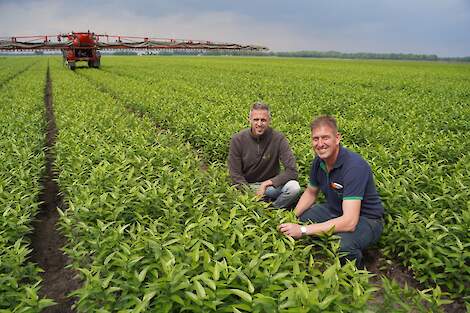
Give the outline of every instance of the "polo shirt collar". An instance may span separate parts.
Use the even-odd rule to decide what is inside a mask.
[[[340,143],[338,156],[333,167],[333,170],[342,166],[345,160],[347,152],[347,151]],[[326,164],[324,160],[321,160],[320,165],[321,168],[326,172],[327,172],[327,169]]]
[[[345,148],[340,145],[339,147],[339,151],[337,159],[333,167],[334,169],[337,168],[341,167],[344,163],[346,157],[347,151]]]

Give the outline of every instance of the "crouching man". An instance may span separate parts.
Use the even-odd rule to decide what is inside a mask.
[[[231,140],[228,158],[228,166],[232,183],[239,186],[247,186],[256,192],[257,195],[273,202],[273,207],[280,208],[292,207],[297,200],[300,192],[300,188],[299,184],[296,180],[298,175],[294,156],[284,135],[270,127],[270,123],[271,119],[269,107],[263,103],[254,103],[250,111],[249,116],[250,128],[245,129],[234,135]],[[282,172],[279,164],[282,163],[284,167]]]
[[[363,268],[362,250],[372,244],[377,242],[383,230],[383,219],[384,209],[375,186],[373,175],[367,162],[359,155],[347,149],[340,145],[341,137],[338,131],[336,121],[332,116],[321,116],[313,121],[311,125],[311,135],[313,148],[316,154],[312,164],[310,175],[309,184],[296,205],[294,212],[302,222],[312,221],[316,223],[303,226],[297,224],[287,223],[279,225],[279,229],[283,234],[296,238],[306,235],[317,235],[328,231],[333,228],[335,233],[340,237],[340,251],[346,253],[345,260],[355,260],[357,268]],[[327,201],[323,204],[314,204],[320,189],[324,194]]]

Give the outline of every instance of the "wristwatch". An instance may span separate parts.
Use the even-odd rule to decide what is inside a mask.
[[[300,228],[302,235],[302,236],[306,234],[307,233],[307,229],[306,226],[301,226]]]

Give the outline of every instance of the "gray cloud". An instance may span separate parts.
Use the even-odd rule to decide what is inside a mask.
[[[288,1],[273,0],[205,1],[185,0],[172,2],[144,0],[131,2],[122,0],[97,2],[89,0],[70,2],[54,0],[0,0],[0,36],[55,33],[86,30],[126,35],[172,37],[251,43],[265,45],[276,51],[299,50],[336,50],[348,52],[366,51],[375,52],[396,52],[437,54],[441,56],[459,56],[470,55],[470,0],[384,0],[380,1],[364,0],[350,1],[346,0]]]

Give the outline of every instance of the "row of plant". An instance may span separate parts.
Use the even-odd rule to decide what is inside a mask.
[[[0,86],[0,224],[0,312],[41,312],[42,308],[52,304],[51,300],[39,298],[38,293],[40,286],[39,268],[28,260],[28,256],[31,251],[29,235],[32,229],[31,223],[38,211],[38,198],[40,191],[40,180],[43,173],[45,160],[43,151],[45,122],[43,117],[44,109],[43,93],[45,82],[46,62],[37,60],[36,64],[21,75],[10,80],[5,84]],[[2,67],[0,71],[0,77],[6,77],[24,66],[24,62],[16,62],[21,59],[15,59],[10,63],[1,59]]]
[[[440,298],[442,295],[439,288],[427,290],[423,292],[417,292],[416,290],[407,288],[401,290],[396,284],[385,279],[387,281],[382,285],[384,289],[378,292],[385,301],[379,302],[382,304],[380,307],[374,306],[374,310],[376,309],[383,312],[399,312],[397,311],[408,312],[411,307],[420,312],[427,312],[430,304],[433,308],[433,311],[438,311],[437,306],[447,302]],[[229,189],[229,185],[226,176],[221,183],[222,183],[225,190]],[[404,296],[406,293],[406,301],[396,302],[395,300]],[[222,166],[221,170],[222,172],[218,174],[224,177],[225,173],[224,166]],[[92,85],[97,85],[94,81]],[[371,300],[371,304],[376,302]],[[272,225],[272,231],[275,225]],[[100,89],[104,89],[101,86]]]
[[[56,149],[60,188],[64,194],[67,210],[61,213],[61,228],[70,241],[65,251],[73,260],[73,267],[79,271],[84,282],[83,287],[74,293],[79,299],[75,307],[81,312],[204,311],[230,312],[247,311],[263,312],[292,311],[358,312],[366,310],[375,288],[368,283],[369,273],[357,270],[352,264],[340,265],[337,252],[338,240],[325,237],[313,242],[306,240],[295,241],[281,235],[276,228],[281,221],[294,219],[292,214],[279,210],[266,210],[267,205],[228,187],[226,174],[223,167],[209,165],[206,171],[201,171],[201,162],[189,145],[171,133],[157,129],[152,120],[129,113],[121,102],[96,89],[94,85],[80,75],[63,69],[58,61],[51,68],[56,119],[59,132]]]
[[[284,307],[295,307],[304,306],[305,310],[318,310],[318,308],[333,308],[335,311],[345,306],[349,308],[347,311],[358,311],[367,298],[369,302],[372,300],[370,296],[371,291],[374,289],[370,288],[365,290],[363,294],[360,294],[366,285],[364,277],[367,274],[361,272],[357,276],[354,269],[340,269],[340,278],[338,281],[338,273],[334,273],[341,268],[337,262],[337,255],[335,254],[335,243],[324,240],[317,242],[313,248],[315,250],[312,255],[314,259],[310,257],[311,252],[307,250],[303,251],[301,254],[300,261],[297,259],[295,262],[305,263],[296,266],[295,264],[287,266],[287,269],[292,268],[295,278],[302,277],[306,278],[300,282],[301,284],[307,284],[307,287],[303,287],[298,290],[295,288],[291,292],[277,290],[279,287],[271,286],[278,291],[273,292],[268,289],[267,294],[274,294],[272,299],[266,299],[262,296],[263,293],[257,293],[254,297],[253,293],[250,293],[251,287],[243,275],[246,276],[246,268],[248,262],[250,271],[253,271],[253,260],[245,255],[242,258],[236,254],[230,254],[229,250],[224,252],[224,263],[221,268],[218,269],[221,271],[218,276],[223,275],[224,269],[229,272],[231,276],[230,280],[231,287],[229,291],[231,296],[228,296],[216,282],[216,285],[221,294],[217,294],[217,300],[214,301],[217,303],[214,310],[219,310],[221,308],[230,310],[234,305],[236,308],[233,308],[235,312],[238,307],[240,310],[271,311]],[[104,242],[109,243],[109,241],[120,240],[123,234],[127,236],[126,227],[114,229],[110,232],[113,234],[110,238],[105,238],[107,236],[99,236],[105,233],[105,229],[109,228],[114,225],[114,207],[118,207],[118,212],[116,214],[119,215],[122,214],[123,204],[125,208],[135,209],[132,205],[129,206],[128,198],[126,201],[127,192],[135,191],[137,187],[131,183],[134,181],[132,178],[140,179],[139,176],[135,177],[132,174],[127,177],[132,180],[123,182],[127,186],[120,190],[122,192],[100,193],[100,190],[95,194],[91,198],[86,200],[87,208],[84,208],[85,211],[88,209],[88,205],[99,198],[99,206],[111,208],[107,210],[102,207],[98,215],[104,216],[104,220],[109,218],[110,221],[108,224],[103,224],[101,220],[98,221],[99,232],[96,225],[96,214],[82,220],[81,217],[77,219],[64,218],[67,230],[78,225],[78,228],[68,233],[72,239],[76,235],[80,237],[74,241],[80,249],[71,248],[70,253],[77,255],[76,259],[77,264],[86,264],[81,267],[84,278],[87,277],[86,281],[92,281],[90,285],[77,292],[78,295],[81,295],[81,300],[79,304],[82,311],[89,311],[89,308],[95,309],[98,311],[101,308],[103,312],[109,310],[113,311],[121,305],[107,305],[113,301],[111,298],[116,296],[117,293],[120,295],[121,291],[126,294],[126,301],[132,298],[131,303],[122,305],[127,307],[133,307],[136,302],[139,302],[139,307],[142,311],[146,306],[160,308],[161,302],[150,303],[149,297],[152,297],[152,291],[146,298],[149,303],[142,303],[142,301],[132,296],[128,290],[130,288],[135,294],[142,294],[140,299],[144,299],[145,295],[142,295],[143,292],[148,292],[151,287],[149,285],[143,285],[146,282],[141,280],[140,278],[145,279],[150,269],[137,268],[136,271],[142,269],[138,276],[140,277],[138,280],[140,283],[137,283],[135,286],[127,286],[125,282],[119,281],[119,286],[124,284],[127,287],[120,289],[119,287],[111,287],[107,289],[115,274],[111,269],[109,272],[102,274],[99,269],[103,264],[106,265],[114,259],[110,257],[116,254],[105,249],[101,252],[108,257],[103,261],[103,255],[101,255],[101,259],[93,263],[96,266],[89,267],[92,264],[92,260],[99,249],[100,243],[97,244],[97,241],[104,239]],[[227,193],[226,177],[223,169],[217,167],[209,169],[212,173],[208,179],[218,186],[215,190],[213,185],[205,191],[211,194],[215,191],[214,202],[223,207],[226,206],[228,202],[228,207],[232,207],[230,211],[230,216],[226,216],[219,219],[215,217],[218,214],[218,208],[215,213],[212,209],[210,218],[208,215],[203,216],[199,215],[193,219],[197,219],[204,227],[208,221],[212,223],[209,230],[203,229],[203,233],[210,233],[210,239],[204,238],[202,245],[208,247],[208,242],[213,244],[213,247],[217,247],[217,243],[223,242],[225,247],[227,246],[226,241],[229,239],[225,238],[225,241],[218,241],[220,233],[226,233],[231,230],[233,221],[236,221],[239,218],[236,212],[233,212],[234,208],[232,205],[234,202],[236,207],[242,203],[244,206],[240,206],[242,210],[252,212],[253,209],[256,210],[255,215],[256,219],[254,224],[249,226],[255,228],[261,220],[262,228],[261,231],[267,237],[279,236],[275,230],[277,223],[286,218],[281,212],[264,212],[264,206],[252,201],[249,197],[242,197],[236,191],[234,195],[231,192],[227,201],[222,201],[220,197]],[[441,302],[439,291],[435,289],[432,293],[427,292],[418,293],[415,290],[397,288],[397,286],[392,283],[387,282],[384,285],[384,300],[381,306],[373,306],[373,311],[397,311],[406,312],[413,308],[417,311],[427,311],[429,308],[433,309]],[[101,158],[103,155],[98,152],[95,159],[91,160],[93,164],[90,164],[90,160],[85,159],[80,152],[84,151],[73,144],[69,146],[72,152],[79,152],[78,158],[73,158],[72,166],[75,172],[81,179],[72,182],[67,191],[71,196],[81,198],[76,192],[83,193],[83,187],[79,181],[87,176],[86,171],[83,171],[83,162],[87,164],[84,168],[96,170],[101,173],[94,175],[92,187],[101,186],[100,183],[103,179],[106,181],[109,176],[101,176],[105,174],[102,171],[111,170],[109,166],[102,167]],[[27,288],[25,293],[17,293],[16,296],[11,293],[7,294],[12,296],[6,301],[8,309],[0,308],[0,312],[38,312],[41,308],[51,303],[47,300],[41,300],[40,302],[36,294],[38,286],[35,284],[33,290]],[[65,83],[62,81],[65,77],[59,76],[59,82],[62,82],[62,84],[56,82],[59,85],[55,88],[56,92],[62,94],[62,100],[64,97],[68,98],[63,108],[66,111],[70,101],[77,101],[77,103],[71,106],[74,113],[80,112],[77,116],[86,114],[83,110],[89,108],[89,103],[94,101],[96,95],[93,94],[88,98],[77,100],[77,96],[72,96],[63,90],[73,90],[74,94],[82,94],[82,91],[86,90],[88,92],[91,87],[87,84],[77,84],[77,81]],[[265,238],[262,240],[263,243],[262,251],[266,250],[273,251],[271,244],[275,246],[274,252],[268,252],[260,256],[260,259],[265,261],[259,261],[266,264],[261,265],[270,267],[268,271],[264,271],[264,274],[273,276],[273,261],[276,261],[274,267],[280,266],[277,270],[279,271],[285,268],[277,264],[285,262],[276,261],[278,256],[275,250],[278,248],[277,245],[279,244],[282,252],[285,248],[285,244],[295,244],[281,236],[276,239],[282,238],[285,241],[284,244],[271,242]],[[188,193],[192,195],[185,198],[179,196],[180,192],[175,189],[172,193],[169,193],[169,197],[166,198],[166,201],[160,201],[161,205],[167,205],[168,203],[177,206],[179,202],[184,200],[183,208],[191,203],[196,204],[202,199],[206,200],[207,196],[203,194],[196,194],[196,199],[193,194],[190,193],[198,189],[191,189]],[[319,291],[310,287],[310,282],[319,283],[318,288],[324,289],[322,279],[310,277],[313,275],[303,271],[303,267],[313,267],[312,263],[316,265],[315,275],[320,275],[321,271],[328,269],[321,274],[327,280],[327,285],[332,285],[330,289],[326,288],[324,293],[319,293]],[[179,155],[181,158],[187,158],[188,155],[191,157],[192,153],[190,148],[178,141],[179,143],[176,153],[173,148],[157,151],[165,156],[169,155]],[[251,242],[253,233],[247,236],[242,235],[242,240],[239,233],[244,234],[246,232],[245,225],[242,225],[246,220],[239,220],[235,229],[239,231],[232,234],[230,241],[233,247],[232,240],[242,241],[246,237],[246,242]],[[344,292],[345,287],[340,285],[344,284],[343,280],[346,280],[351,285],[345,289],[350,290],[351,286],[354,286],[354,294],[357,299],[359,296],[360,300],[355,307],[348,304],[351,297],[350,294],[345,296],[343,294],[340,298],[335,295],[335,292]],[[238,284],[241,284],[240,280],[248,284],[245,287],[248,288],[246,292],[252,297],[250,303],[251,305],[243,305],[243,303],[234,303],[233,298],[242,298],[247,295],[237,290]],[[87,133],[101,130],[100,126],[90,128],[87,126],[94,125],[93,122],[81,128],[82,133],[76,143],[76,145],[81,145],[82,143],[91,143],[87,142]],[[163,307],[169,310],[178,310],[182,308],[174,303],[169,303],[179,298],[171,296],[169,301],[167,295],[163,295],[161,301],[164,301]],[[162,148],[165,146],[168,148],[176,142],[172,135],[167,134],[159,139],[158,145]],[[213,260],[215,257],[220,258],[220,256],[214,256],[214,250],[200,251],[198,253],[191,242],[187,250],[190,250],[200,256],[197,259],[204,257],[207,261],[206,254],[208,254]],[[130,253],[127,253],[129,245],[140,238],[144,237],[131,236],[132,243],[126,242],[121,247],[126,255],[126,261],[121,258],[121,262],[128,262],[130,258]],[[124,220],[132,220],[134,222],[135,215],[140,219],[142,211],[139,207],[136,213],[133,212],[127,212],[126,218]],[[144,220],[154,219],[154,214],[164,213],[166,217],[172,219],[173,217],[168,213],[168,210],[163,210],[162,212],[152,210],[150,216],[145,216]],[[201,289],[198,288],[198,285],[191,279],[192,289],[189,288],[195,295],[200,296]],[[252,287],[258,289],[259,284],[262,284],[258,281],[267,278],[256,273],[256,283],[251,283]],[[235,270],[229,266],[227,269],[225,265],[227,264],[227,255],[234,255],[235,259],[229,259],[228,264],[233,266],[240,265],[235,273],[233,272]],[[30,296],[34,300],[28,302],[27,305],[15,305],[20,300]],[[124,138],[124,137],[113,138],[109,133],[104,135],[105,140],[112,143],[117,140]],[[303,246],[305,249],[312,249],[311,246],[305,246],[309,242],[297,243],[295,249],[301,249]],[[127,152],[122,146],[118,149],[121,156],[113,161],[122,158],[123,161]],[[200,303],[190,306],[190,310],[202,310],[204,306]],[[413,299],[410,302],[397,301],[401,296],[411,297]],[[215,265],[209,268],[209,272],[216,273],[215,268],[220,266],[219,261],[215,262]],[[185,162],[191,163],[187,168],[193,168],[198,166],[198,160],[190,162],[187,160]],[[213,229],[221,226],[220,223],[223,223],[222,230],[219,230],[215,236],[218,239],[214,239]],[[142,227],[142,229],[149,230],[144,228],[149,227],[146,222],[140,225],[139,222],[131,226]],[[164,168],[176,160],[171,161],[167,158],[163,158]],[[147,197],[147,192],[142,192],[138,196],[140,202]],[[160,241],[160,237],[151,236],[151,240],[146,242],[153,244],[154,241]],[[203,288],[211,288],[209,285],[205,285],[206,281],[202,278],[202,281],[198,279]],[[142,202],[148,204],[153,200],[160,199],[159,197],[152,197]],[[251,247],[248,249],[246,254],[253,256],[253,251],[259,251]],[[172,180],[182,174],[178,172],[174,172],[170,175]],[[282,272],[278,278],[285,280],[284,275],[288,275],[288,271]],[[285,287],[292,283],[292,280],[288,280],[280,285]],[[425,306],[422,304],[422,299],[428,300],[429,303],[432,303]],[[176,258],[176,261],[180,260],[189,261],[193,258]],[[182,180],[178,180],[176,184],[177,187],[182,187]],[[116,120],[109,121],[111,124],[106,124],[106,127],[114,127],[113,122]],[[160,230],[160,223],[152,224],[151,227],[157,227]],[[110,193],[115,201],[107,201]],[[310,292],[313,292],[314,298],[309,300],[304,297],[311,297]],[[131,143],[134,138],[131,136],[125,138]],[[21,280],[22,284],[30,280],[24,277]],[[230,287],[229,285],[225,285],[224,280],[219,281],[226,288]],[[85,227],[85,220],[91,224],[89,228]],[[11,267],[14,262],[5,262],[6,265]],[[21,88],[15,88],[13,92],[18,94],[18,90],[22,90]],[[66,122],[62,126],[66,130],[69,127]],[[193,276],[184,274],[183,280]],[[246,217],[248,221],[253,221],[253,216]],[[185,292],[183,296],[191,298],[191,295]],[[149,127],[151,125],[147,120],[144,127]],[[73,120],[73,117],[70,117],[70,113],[66,114],[66,117]],[[92,146],[100,143],[92,140]],[[118,218],[116,220],[118,224],[124,221]],[[187,267],[189,262],[184,263],[180,266]],[[335,279],[331,282],[331,275],[334,273]],[[142,165],[142,160],[138,157],[139,160],[137,164]],[[118,272],[117,277],[122,277],[123,273]],[[203,208],[206,203],[200,205],[197,209]],[[200,228],[193,225],[189,228],[199,229]],[[153,167],[153,164],[150,165],[152,171],[158,167]],[[87,232],[95,228],[95,231],[90,234]],[[91,176],[85,179],[87,185]],[[57,65],[55,69],[60,72],[60,67]],[[153,185],[154,189],[158,189],[159,185]],[[156,255],[152,255],[150,259],[156,259]],[[290,260],[291,254],[287,254],[287,259]],[[35,78],[36,80],[41,74],[37,73]],[[145,182],[146,187],[150,186],[148,181]],[[136,288],[145,288],[136,292]],[[181,165],[178,160],[174,165]],[[265,222],[265,219],[272,219],[272,221]],[[240,250],[238,245],[234,245],[237,250]],[[109,275],[104,280],[102,275]],[[213,304],[204,304],[206,306],[208,305],[213,308]],[[325,297],[331,296],[327,302]],[[150,163],[144,159],[144,164]],[[188,185],[193,186],[193,180]],[[177,215],[174,209],[171,213]],[[219,303],[223,297],[224,303]],[[111,165],[116,165],[118,163],[112,162]],[[97,105],[103,104],[99,100]],[[88,242],[90,238],[95,242]],[[139,133],[148,136],[148,133]],[[274,217],[269,214],[276,213]],[[253,281],[252,275],[248,277]],[[85,234],[80,234],[83,229]],[[243,286],[238,289],[243,291]],[[98,112],[106,113],[106,110]],[[175,241],[167,245],[173,245]],[[243,272],[241,275],[239,272],[241,269]],[[329,303],[329,301],[340,303]],[[77,131],[79,128],[75,128],[74,131]],[[69,132],[69,136],[74,134]],[[161,167],[161,162],[157,162]],[[267,246],[265,247],[265,242],[267,241]],[[330,260],[329,262],[324,262],[325,260]],[[197,237],[200,233],[193,236]],[[97,238],[93,235],[98,234]],[[123,172],[128,169],[127,166]],[[192,177],[193,173],[188,175]],[[122,270],[122,264],[119,266]],[[118,168],[117,171],[123,170]],[[124,275],[127,280],[128,276]],[[139,152],[143,152],[137,148]],[[130,169],[132,173],[134,169]],[[163,187],[167,189],[167,185]],[[10,215],[10,211],[6,215]],[[285,254],[283,260],[286,259]],[[127,266],[125,272],[127,274]],[[349,274],[352,278],[348,278]],[[323,297],[323,301],[319,302]],[[119,115],[122,114],[122,109]],[[136,161],[131,161],[132,164]],[[195,275],[190,271],[190,274]],[[38,302],[35,306],[35,301]],[[93,116],[90,118],[97,118]],[[139,259],[137,256],[135,260]],[[125,152],[121,151],[122,148]],[[137,274],[134,272],[135,277]],[[60,91],[57,91],[57,87]],[[35,132],[31,132],[30,135]],[[179,150],[181,147],[185,147]],[[143,166],[145,171],[145,165]],[[129,189],[129,186],[133,187]],[[287,218],[293,218],[289,216]],[[176,251],[180,251],[178,248]],[[334,259],[330,260],[330,257]],[[142,264],[136,264],[142,266]],[[335,285],[337,282],[339,285]],[[305,293],[307,290],[309,293]],[[250,299],[248,296],[246,299]],[[241,246],[242,242],[239,243]],[[257,267],[256,270],[260,269]],[[108,187],[111,188],[109,184]],[[83,242],[80,242],[83,239]],[[307,265],[310,262],[310,265]],[[191,267],[194,267],[194,264]]]
[[[419,281],[430,286],[438,284],[457,297],[466,297],[470,279],[468,226],[470,222],[467,186],[470,182],[470,162],[468,153],[470,108],[468,104],[470,90],[469,67],[464,65],[426,64],[421,63],[243,59],[159,58],[148,59],[111,58],[101,71],[80,72],[131,107],[148,112],[164,128],[169,129],[201,150],[210,162],[225,162],[231,135],[245,126],[250,103],[260,99],[271,104],[273,111],[273,125],[287,135],[297,157],[302,181],[306,181],[312,157],[308,125],[313,116],[323,113],[336,114],[344,136],[343,143],[363,155],[372,166],[387,212],[386,230],[380,243],[386,256],[400,260],[413,271]]]
[[[0,58],[0,88],[10,80],[14,78],[29,69],[32,65],[39,60],[36,58],[24,57],[20,57],[16,58]]]

